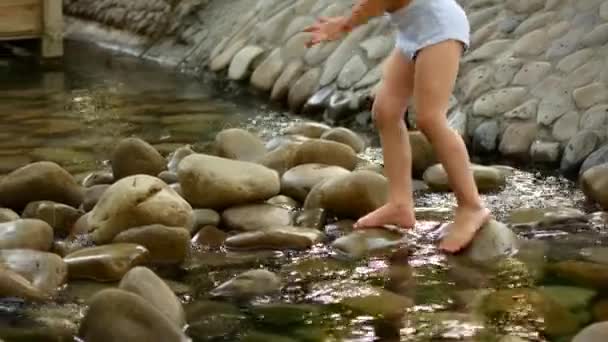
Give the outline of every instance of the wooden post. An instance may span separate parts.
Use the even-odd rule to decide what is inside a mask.
[[[61,57],[63,54],[63,17],[62,0],[41,0],[43,9],[43,28],[41,49],[42,57],[45,58],[50,58]]]

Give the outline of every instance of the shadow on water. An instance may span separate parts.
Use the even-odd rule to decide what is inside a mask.
[[[521,228],[520,235],[540,244],[529,248],[520,256],[486,268],[477,268],[451,260],[439,252],[426,235],[446,219],[455,203],[454,195],[421,191],[415,195],[416,207],[439,208],[420,220],[415,233],[411,234],[410,250],[397,249],[376,256],[354,260],[339,258],[326,244],[305,252],[273,253],[233,253],[200,251],[199,262],[192,269],[172,275],[174,289],[184,301],[191,325],[188,332],[197,341],[497,341],[500,335],[510,333],[534,341],[567,341],[559,334],[547,337],[536,315],[526,316],[525,307],[510,306],[493,297],[496,302],[479,307],[478,298],[489,291],[521,288],[531,291],[554,280],[542,275],[547,260],[559,260],[571,257],[590,242],[605,244],[604,226],[586,230],[579,240],[566,230],[565,235],[549,234],[551,229],[533,231]],[[46,71],[15,59],[0,57],[0,175],[37,160],[53,160],[76,175],[104,168],[115,143],[123,137],[137,136],[149,142],[165,155],[185,144],[193,144],[203,150],[219,131],[228,127],[243,127],[257,131],[264,139],[274,136],[296,119],[257,100],[239,88],[218,89],[213,81],[189,77],[79,42],[67,41],[64,70]],[[84,300],[101,288],[117,285],[75,281],[69,285],[59,303],[33,307],[12,301],[0,302],[0,336],[11,336],[20,341],[41,341],[41,336],[70,336],[83,314]],[[505,188],[498,193],[483,194],[497,219],[509,221],[512,211],[522,208],[571,207],[589,213],[597,209],[587,202],[574,183],[546,170],[513,170]],[[261,267],[274,271],[285,281],[281,296],[244,303],[217,300],[209,297],[209,290],[240,272]],[[589,306],[577,306],[574,313],[554,311],[542,302],[543,317],[552,325],[571,324],[572,317],[586,323],[591,319]],[[478,316],[492,305],[500,308],[507,306],[518,312],[495,309],[501,314],[488,323]],[[381,149],[372,146],[362,157],[374,161],[381,160]],[[414,303],[404,314],[402,309],[411,299]],[[36,337],[18,331],[39,332]]]

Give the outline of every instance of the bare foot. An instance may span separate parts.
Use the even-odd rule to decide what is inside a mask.
[[[391,203],[390,202],[361,218],[355,223],[354,228],[357,229],[362,228],[381,227],[387,225],[394,225],[401,228],[412,228],[415,224],[415,217],[413,208],[403,205]]]
[[[459,251],[466,247],[472,240],[479,229],[490,219],[491,214],[488,208],[470,208],[460,207],[456,209],[455,219],[453,223],[449,225],[447,232],[439,244],[439,248],[447,252],[454,253]]]

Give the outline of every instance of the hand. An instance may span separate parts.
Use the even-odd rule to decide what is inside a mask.
[[[338,17],[326,18],[321,18],[314,24],[304,29],[304,32],[312,33],[312,37],[306,44],[307,47],[310,47],[316,44],[320,43],[324,41],[329,41],[336,40],[341,38],[342,34],[348,31],[347,18],[342,16]]]

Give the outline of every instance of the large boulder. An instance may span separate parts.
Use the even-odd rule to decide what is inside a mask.
[[[336,176],[345,175],[351,172],[340,166],[334,166],[322,164],[302,164],[290,169],[281,176],[281,192],[286,195],[291,197],[299,201],[303,202],[310,191],[316,184],[326,179]]]
[[[78,336],[88,342],[164,342],[168,341],[187,342],[191,341],[177,324],[173,322],[162,312],[140,295],[118,289],[105,289],[94,295],[89,302],[89,308],[80,326]]]
[[[317,139],[311,139],[301,144],[299,144],[295,152],[293,163],[294,166],[304,164],[314,163],[339,166],[351,171],[355,168],[358,161],[356,153],[351,146],[338,142],[329,140]]]
[[[93,240],[97,243],[108,243],[119,233],[129,228],[154,224],[160,224],[172,227],[190,227],[192,223],[192,207],[168,185],[159,179],[148,175],[134,175],[119,180],[106,190],[88,217],[88,224]]]
[[[113,174],[116,180],[129,176],[140,174],[144,174],[152,176],[156,176],[162,171],[167,169],[167,162],[156,149],[146,142],[138,138],[127,138],[120,141],[114,150],[112,155],[111,162]]]
[[[83,199],[83,189],[76,181],[73,176],[54,162],[42,161],[26,165],[12,172],[0,180],[0,205],[21,212],[28,203],[35,201],[48,200],[66,204],[77,208],[81,203]]]
[[[388,196],[388,183],[385,177],[373,171],[357,170],[345,175],[333,177],[319,183],[313,187],[308,195],[304,204],[304,209],[320,208],[324,208],[341,217],[357,219],[374,210],[386,203]]]
[[[226,158],[247,161],[252,161],[257,159],[266,153],[266,148],[263,142],[259,137],[248,131],[237,128],[232,128],[221,131],[217,134],[215,140],[215,145],[218,155]]]
[[[231,206],[265,200],[279,193],[280,189],[280,180],[277,172],[264,166],[250,162],[233,160],[202,154],[192,154],[183,159],[178,168],[178,175],[184,198],[195,207],[222,210]]]

